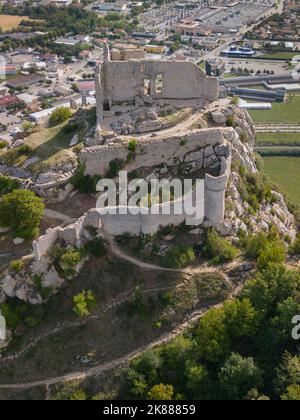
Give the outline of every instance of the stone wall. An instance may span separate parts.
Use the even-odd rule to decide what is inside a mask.
[[[232,137],[234,132],[233,128],[210,128],[190,131],[185,134],[176,135],[165,137],[157,137],[153,139],[145,140],[139,142],[135,155],[135,159],[130,162],[126,167],[129,172],[139,168],[157,166],[161,164],[174,165],[188,157],[189,153],[211,146],[211,155],[214,155],[215,162],[217,160],[214,151],[213,147],[221,145],[224,143],[225,136]],[[105,176],[109,169],[110,162],[116,159],[120,159],[126,162],[129,152],[126,144],[117,144],[96,146],[84,149],[81,153],[79,157],[80,162],[85,164],[86,170],[86,175],[98,175]],[[204,157],[209,158],[208,154]]]
[[[53,249],[54,244],[58,241],[63,241],[66,246],[73,246],[80,247],[82,238],[84,231],[87,227],[92,227],[96,229],[101,229],[101,215],[96,209],[92,209],[84,215],[75,223],[64,227],[59,227],[48,229],[45,234],[41,236],[33,242],[33,246],[34,256],[36,260],[39,260]]]
[[[149,85],[148,95],[154,100],[172,101],[195,100],[197,105],[204,105],[217,99],[218,97],[218,83],[217,79],[208,77],[196,64],[187,62],[151,61],[145,61],[112,62],[110,61],[104,62],[103,75],[105,95],[106,100],[113,105],[121,103],[135,103],[136,97],[143,97],[145,94],[145,80]],[[161,81],[161,85],[158,90],[156,82],[158,76]]]

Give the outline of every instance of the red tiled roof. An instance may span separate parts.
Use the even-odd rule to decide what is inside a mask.
[[[5,107],[10,105],[18,101],[18,100],[15,96],[9,95],[11,96],[5,96],[1,98],[0,99],[0,107]]]

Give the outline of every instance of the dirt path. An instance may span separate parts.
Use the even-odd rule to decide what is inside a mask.
[[[140,268],[159,271],[163,271],[180,273],[189,275],[193,275],[205,273],[211,273],[220,274],[227,278],[226,272],[233,270],[237,267],[244,263],[248,263],[249,261],[242,260],[237,260],[233,262],[217,266],[211,266],[206,263],[201,265],[202,266],[194,267],[190,266],[183,269],[177,269],[167,268],[147,263],[128,255],[118,247],[111,236],[105,235],[105,238],[108,240],[110,249],[113,254],[120,258],[132,263]]]
[[[39,386],[48,386],[61,382],[84,379],[92,376],[96,376],[126,363],[141,354],[147,350],[171,340],[179,334],[192,323],[200,318],[208,310],[214,307],[219,307],[224,304],[219,304],[214,306],[201,308],[195,311],[186,318],[184,322],[175,327],[173,331],[164,334],[147,345],[143,346],[128,354],[122,357],[98,366],[88,369],[83,372],[73,372],[69,374],[61,376],[34,382],[0,385],[0,389],[27,389]],[[236,261],[232,263],[216,267],[212,267],[205,264],[199,267],[188,267],[184,269],[176,269],[166,268],[151,264],[146,263],[124,253],[114,242],[113,237],[106,235],[106,240],[108,241],[111,252],[119,258],[126,260],[140,268],[149,270],[175,272],[191,276],[196,274],[207,273],[216,273],[221,275],[228,280],[227,272],[241,265],[242,261]],[[17,359],[25,354],[42,340],[50,336],[69,328],[81,326],[90,321],[99,319],[101,315],[114,307],[127,301],[131,297],[133,292],[122,295],[112,301],[105,304],[100,308],[101,314],[95,314],[84,320],[61,324],[50,330],[46,331],[34,339],[18,352],[1,360],[0,361],[6,363]],[[154,289],[144,290],[144,293],[157,292],[163,289]],[[231,296],[232,299],[239,292],[241,287],[239,286],[234,291]],[[68,218],[67,216],[59,214],[61,217]],[[180,283],[177,287],[181,287]]]
[[[72,372],[68,374],[43,380],[32,382],[12,384],[6,384],[0,385],[0,389],[13,389],[24,390],[40,386],[48,387],[57,383],[66,382],[77,380],[84,380],[90,377],[99,375],[105,372],[125,364],[137,357],[146,351],[160,345],[170,341],[180,334],[193,323],[200,319],[209,309],[221,307],[223,306],[223,304],[220,304],[196,310],[185,319],[182,323],[178,325],[170,332],[164,334],[160,337],[154,340],[148,344],[137,349],[119,358],[103,364],[94,367],[81,372]],[[239,292],[241,288],[237,287],[229,299],[235,297]]]
[[[52,219],[58,220],[69,223],[73,223],[76,222],[76,219],[74,219],[66,215],[50,209],[46,208],[44,214],[45,217]]]

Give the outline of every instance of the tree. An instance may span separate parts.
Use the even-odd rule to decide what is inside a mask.
[[[281,396],[281,400],[292,401],[300,401],[300,385],[291,385],[287,388],[286,393],[285,393]]]
[[[14,190],[14,191],[3,196],[0,205],[0,225],[4,227],[10,227],[14,236],[23,238],[30,239],[38,235],[39,231],[39,226],[44,213],[45,207],[41,199],[34,194],[33,192],[25,190]]]
[[[245,255],[248,259],[249,258],[257,259],[263,250],[267,247],[269,240],[267,235],[263,232],[260,232],[254,235],[249,235],[247,239],[246,238],[245,251]]]
[[[207,257],[212,259],[212,263],[217,264],[223,263],[234,260],[235,256],[236,258],[237,251],[226,239],[222,237],[213,229],[208,231],[205,245],[203,249],[203,252]]]
[[[164,380],[169,383],[174,383],[183,385],[185,383],[185,379],[183,373],[185,369],[186,365],[186,361],[190,356],[191,352],[193,348],[193,344],[191,339],[181,335],[176,337],[173,341],[166,345],[161,349],[160,355],[163,361],[162,361],[159,373]]]
[[[262,385],[262,374],[260,369],[256,365],[253,358],[243,358],[240,354],[232,353],[220,371],[219,375],[220,387],[222,394],[226,399],[235,400],[239,400],[247,396],[250,390],[254,388],[260,388]]]
[[[1,176],[0,174],[0,195],[10,193],[14,190],[15,190],[19,189],[20,185],[18,181],[5,176]]]
[[[73,309],[76,314],[77,315],[81,317],[88,316],[90,315],[91,311],[95,309],[96,305],[96,300],[94,295],[92,291],[88,290],[89,291],[83,291],[77,295],[76,294],[73,298],[74,305]]]
[[[225,314],[223,308],[215,308],[208,311],[202,318],[196,331],[196,336],[198,352],[201,358],[210,362],[216,362],[228,352],[230,344],[230,341],[225,322]]]
[[[174,389],[172,385],[169,385],[159,384],[154,386],[153,387],[149,392],[148,391],[147,398],[149,400],[172,400],[174,395]]]
[[[87,396],[84,390],[79,390],[81,389],[77,390],[72,394],[70,395],[69,400],[72,401],[83,401],[87,400]]]
[[[35,125],[32,123],[28,121],[24,121],[22,125],[22,128],[25,133],[28,134],[32,133],[32,132],[34,129]]]
[[[300,386],[300,358],[297,356],[292,356],[289,352],[284,353],[282,361],[278,368],[276,368],[275,373],[276,373],[274,381],[274,387],[277,394],[281,395],[288,387],[292,385],[296,385]]]
[[[292,296],[299,287],[300,283],[300,277],[298,272],[290,270],[281,265],[273,264],[268,267],[268,270],[264,270],[262,273],[258,273],[254,279],[247,282],[242,293],[242,297],[249,298],[255,309],[267,312],[276,310],[277,305],[289,297]]]
[[[277,243],[273,242],[268,244],[266,248],[262,251],[261,252],[257,260],[257,265],[259,270],[261,271],[265,269],[268,269],[269,266],[273,264],[282,264],[285,260],[286,256],[286,252],[284,247],[281,243]]]
[[[71,108],[61,107],[53,111],[53,112],[50,117],[50,121],[49,121],[51,126],[55,126],[64,122],[68,120],[72,115]]]
[[[144,398],[148,385],[143,375],[130,368],[130,369],[127,370],[126,375],[126,381],[128,385],[128,390],[130,394],[131,395],[138,398]]]
[[[196,363],[192,361],[187,361],[186,366],[185,372],[186,380],[186,387],[192,395],[195,398],[199,399],[201,396],[201,392],[207,388],[207,382],[209,374],[206,368],[202,365]]]
[[[150,351],[145,352],[142,356],[132,362],[132,368],[136,371],[141,374],[146,378],[149,383],[154,382],[157,380],[158,373],[158,369],[160,368],[162,361],[158,353],[152,350],[148,350]]]
[[[259,319],[259,315],[252,305],[249,299],[245,299],[239,300],[236,299],[224,305],[225,319],[225,323],[227,327],[229,335],[234,338],[248,337],[254,334],[257,329]]]
[[[291,321],[295,315],[300,313],[300,305],[291,297],[290,297],[277,305],[276,316],[271,320],[271,324],[275,327],[276,334],[279,341],[288,343],[288,342],[292,341],[291,330]]]

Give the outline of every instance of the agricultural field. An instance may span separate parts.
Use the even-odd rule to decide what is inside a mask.
[[[272,103],[272,110],[260,110],[250,111],[250,114],[255,123],[300,123],[300,95],[295,95],[288,98],[286,102],[282,103]]]
[[[281,190],[286,193],[291,202],[297,205],[300,205],[300,191],[299,187],[300,183],[300,157],[289,157],[279,156],[273,157],[269,156],[267,157],[263,157],[265,171],[271,180],[273,182],[279,186]]]
[[[290,133],[284,132],[279,132],[273,133],[275,132],[272,132],[268,133],[257,133],[256,138],[256,145],[259,146],[267,146],[265,147],[274,146],[300,146],[300,132],[294,132]]]
[[[2,30],[3,31],[8,31],[13,29],[14,28],[18,27],[23,20],[29,20],[29,17],[21,16],[1,15],[0,16],[0,27]]]

